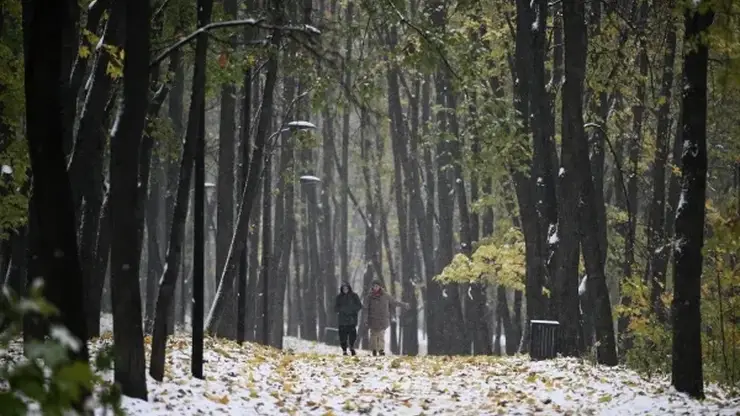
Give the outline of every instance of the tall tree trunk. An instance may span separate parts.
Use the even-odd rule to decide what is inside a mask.
[[[637,103],[632,107],[633,119],[633,129],[628,146],[629,177],[627,183],[627,198],[626,203],[630,210],[633,219],[627,226],[625,241],[623,273],[626,278],[631,277],[635,260],[635,243],[636,221],[639,211],[638,202],[638,179],[639,175],[638,167],[643,136],[643,127],[646,93],[646,85],[648,73],[648,57],[645,45],[639,47],[637,60],[639,72],[636,93]],[[642,2],[640,8],[638,19],[638,29],[642,31],[646,30],[649,6],[647,2]]]
[[[60,81],[69,71],[65,57],[64,33],[74,26],[75,18],[71,10],[75,8],[77,3],[73,1],[47,0],[30,0],[22,3],[25,72],[24,77],[26,131],[34,188],[29,212],[30,242],[29,276],[44,276],[44,293],[49,301],[57,307],[59,314],[57,318],[81,343],[79,348],[66,350],[69,357],[85,366],[88,365],[88,355],[84,305],[83,275],[78,256],[73,199],[66,166],[63,142],[65,129],[62,110],[65,102],[65,89],[60,86]],[[80,412],[87,395],[84,391],[74,405]]]
[[[617,361],[611,305],[605,276],[601,242],[598,230],[591,225],[597,222],[596,198],[588,152],[588,145],[583,125],[582,93],[586,70],[586,54],[587,48],[584,4],[577,0],[568,0],[563,3],[564,22],[565,72],[565,81],[563,89],[563,122],[564,126],[563,147],[572,152],[576,168],[575,180],[581,201],[578,224],[580,229],[583,252],[587,275],[587,289],[593,302],[593,310],[597,343],[597,359],[601,364],[616,365]]]
[[[653,310],[661,321],[665,322],[667,318],[667,313],[662,303],[662,296],[665,290],[666,280],[666,271],[669,253],[665,233],[666,211],[665,202],[666,180],[665,176],[670,140],[670,111],[671,107],[677,37],[673,22],[673,19],[669,19],[668,30],[663,61],[663,73],[662,77],[658,113],[656,140],[656,149],[652,168],[653,176],[653,195],[649,210],[648,241],[647,251],[649,256],[648,279],[651,285],[651,301]],[[673,10],[673,4],[671,0],[669,8]]]
[[[481,282],[476,282],[470,285],[469,291],[471,300],[466,310],[466,318],[472,339],[473,353],[477,355],[483,354],[488,355],[492,354],[492,334],[488,322],[490,315],[488,305],[488,286]],[[472,248],[480,239],[480,215],[473,212],[468,214],[470,221],[470,252]],[[481,132],[474,126],[471,147],[472,158],[475,164],[481,164],[480,156],[481,146],[480,140]],[[471,172],[471,203],[476,204],[479,200],[480,194],[479,174],[474,168]],[[477,122],[477,94],[471,94],[469,112],[471,122],[475,126]]]
[[[127,37],[124,46],[128,52],[124,62],[123,100],[113,130],[111,140],[110,196],[112,233],[114,237],[111,246],[111,291],[113,310],[115,368],[115,381],[121,385],[123,394],[146,400],[147,395],[143,338],[141,298],[139,287],[139,272],[141,240],[137,215],[131,215],[138,210],[140,196],[138,184],[140,142],[146,123],[149,87],[149,20],[150,16],[149,1],[129,1],[124,5]]]
[[[521,229],[524,236],[525,246],[527,313],[527,320],[546,318],[549,310],[548,299],[543,292],[547,287],[547,282],[545,278],[543,244],[538,219],[535,193],[536,189],[533,178],[517,169],[518,165],[533,163],[526,157],[521,155],[510,169],[520,213]],[[515,3],[517,8],[514,68],[516,79],[514,87],[514,106],[522,123],[518,133],[528,138],[531,124],[529,115],[531,110],[530,102],[531,86],[529,74],[533,65],[531,52],[532,38],[530,32],[534,22],[529,4],[523,0],[519,0]],[[500,94],[501,86],[495,85],[494,95]],[[523,330],[527,331],[528,325]],[[526,343],[521,344],[526,348]]]
[[[253,315],[248,312],[254,303],[254,290],[249,291],[250,269],[255,266],[249,262],[250,250],[250,245],[255,243],[254,252],[258,242],[247,241],[247,243],[240,252],[237,296],[238,300],[237,315],[237,339],[240,343],[253,337],[253,325],[249,326],[248,317]],[[251,150],[252,105],[253,93],[252,67],[248,66],[244,69],[242,107],[241,117],[242,121],[241,136],[241,163],[240,176],[237,188],[242,190],[247,182],[250,166]],[[246,25],[244,33],[244,40],[247,44],[253,37],[253,29]],[[247,235],[245,239],[250,240],[250,223],[247,223]]]
[[[166,83],[158,87],[159,77],[159,67],[152,69],[151,80],[152,89],[156,91],[153,98],[148,107],[146,120],[152,121],[146,123],[140,148],[139,155],[137,207],[135,214],[137,225],[138,244],[137,248],[140,259],[144,246],[143,241],[145,226],[147,230],[147,266],[144,291],[146,296],[145,313],[145,333],[150,334],[153,322],[154,312],[154,301],[156,288],[157,276],[161,276],[163,268],[163,258],[160,245],[161,238],[160,234],[159,207],[161,196],[159,189],[165,187],[166,176],[158,156],[153,159],[154,143],[153,133],[154,123],[168,91]],[[155,175],[151,175],[151,168],[155,168]]]
[[[267,169],[263,169],[263,165],[271,156],[270,151],[274,135],[270,134],[273,118],[273,95],[278,75],[279,58],[276,52],[270,55],[265,65],[266,73],[263,96],[248,176],[240,195],[239,211],[235,228],[235,232],[232,238],[229,251],[222,274],[219,278],[218,290],[206,321],[206,331],[212,334],[221,318],[223,309],[226,305],[225,296],[227,292],[226,288],[232,284],[234,275],[231,271],[235,269],[239,260],[237,253],[241,253],[245,246],[248,231],[247,227],[261,180]],[[273,24],[280,26],[282,17],[282,0],[273,0],[273,15],[276,20]],[[280,45],[282,36],[281,31],[276,31],[271,40],[271,47],[276,48]],[[263,264],[263,269],[267,266]]]
[[[313,277],[313,288],[315,295],[314,299],[316,308],[318,313],[318,338],[321,342],[324,340],[327,317],[327,313],[324,294],[325,278],[321,273],[321,248],[318,237],[319,233],[318,221],[319,217],[317,187],[316,185],[308,185],[307,188],[309,244],[309,259]]]
[[[333,162],[335,133],[334,126],[335,118],[328,108],[322,114],[323,127],[322,160],[321,225],[320,230],[322,247],[324,247],[322,270],[327,280],[326,291],[327,311],[329,311],[327,325],[331,327],[337,327],[337,316],[333,309],[333,301],[338,292],[337,278],[335,268],[335,251],[332,236],[334,227],[330,199],[330,194],[332,190],[334,166]],[[292,206],[290,212],[292,217],[293,211]]]
[[[349,200],[348,196],[350,183],[349,182],[349,149],[350,127],[350,109],[346,108],[343,114],[342,123],[341,168],[339,172],[339,181],[341,182],[343,189],[340,195],[339,220],[339,245],[340,267],[340,279],[344,281],[349,279],[349,251],[348,240],[349,218],[348,214],[349,210]],[[347,25],[352,25],[353,1],[349,0],[346,7]],[[350,62],[352,55],[352,47],[351,37],[347,36],[346,47],[347,61]],[[347,85],[351,85],[351,74],[350,67],[348,64],[344,70],[344,81]]]
[[[589,88],[587,94],[590,110],[598,124],[591,129],[588,138],[590,145],[590,160],[595,190],[596,205],[598,222],[596,226],[599,231],[599,235],[601,239],[603,262],[605,262],[608,251],[606,207],[604,192],[606,135],[606,126],[609,113],[609,98],[606,91],[597,92]],[[581,299],[580,312],[581,336],[579,348],[585,350],[591,347],[594,338],[592,305],[590,301],[590,294],[587,292],[578,294]],[[602,9],[604,4],[599,3],[591,5],[588,23],[593,30],[593,34],[589,35],[595,37],[601,33]]]
[[[419,248],[417,242],[415,220],[417,215],[414,211],[415,204],[412,200],[417,198],[408,197],[407,202],[407,228],[401,231],[406,239],[407,248],[411,260],[406,273],[402,277],[402,300],[409,304],[409,308],[401,311],[402,346],[404,355],[416,356],[419,352],[419,344],[418,335],[419,331],[417,283],[421,277],[421,268],[418,260]],[[420,193],[418,177],[419,168],[418,159],[420,155],[419,149],[420,133],[420,96],[422,92],[421,81],[416,79],[413,84],[413,97],[410,101],[409,116],[411,123],[409,157],[410,168],[414,170],[414,178],[409,183],[407,189],[416,184],[416,189],[408,189],[413,193]],[[386,243],[389,263],[392,264],[390,247]],[[387,236],[387,224],[383,234]],[[427,86],[426,94],[428,100],[429,93]],[[421,206],[421,198],[419,197],[418,202]],[[417,11],[412,9],[412,14]]]
[[[436,318],[434,308],[430,307],[438,294],[434,287],[430,292],[429,287],[436,272],[435,255],[435,241],[434,237],[436,186],[434,172],[434,166],[431,147],[427,146],[424,149],[424,185],[426,197],[422,207],[421,202],[421,186],[417,185],[416,191],[411,196],[411,200],[414,205],[413,212],[416,219],[424,267],[424,276],[427,290],[423,291],[425,336],[428,342],[429,336],[434,330],[432,321]],[[422,134],[428,133],[431,114],[431,96],[432,80],[431,76],[427,74],[422,85],[421,110]]]
[[[152,343],[152,349],[150,365],[150,375],[156,380],[161,381],[164,374],[166,339],[168,332],[168,317],[174,297],[180,263],[182,259],[185,224],[188,211],[191,181],[195,156],[197,137],[199,130],[201,107],[204,103],[206,76],[205,62],[208,44],[208,36],[204,33],[199,36],[196,42],[195,63],[187,128],[180,167],[180,172],[174,209],[173,211],[165,269],[158,292]],[[212,0],[198,0],[198,27],[203,27],[210,21],[212,8]]]
[[[439,334],[433,338],[430,333],[429,354],[450,353],[463,354],[469,346],[465,345],[464,320],[458,284],[449,284],[443,287],[438,281],[429,282],[430,290],[434,287],[437,294],[436,302],[429,306],[435,308],[440,315],[434,320],[434,324],[438,326]],[[437,270],[442,270],[446,265],[450,264],[454,256],[454,238],[453,223],[454,211],[453,186],[454,182],[453,171],[452,144],[446,140],[442,140],[437,146],[437,195],[439,214],[439,242],[437,254]],[[448,131],[450,119],[444,114],[450,106],[446,90],[449,86],[449,74],[441,70],[435,77],[435,88],[437,96],[437,105],[444,109],[437,113],[438,123],[442,126],[441,131]]]
[[[405,231],[409,229],[407,211],[407,184],[411,181],[403,179],[404,171],[403,163],[408,163],[408,151],[407,147],[408,137],[408,129],[404,118],[400,95],[399,77],[401,72],[396,65],[389,63],[387,71],[388,109],[391,122],[389,127],[393,150],[394,178],[394,183],[393,187],[396,205],[396,214],[399,230],[400,261],[402,274],[401,279],[405,281],[411,278],[413,271],[413,254],[409,251],[408,238]],[[397,29],[394,25],[389,31],[388,42],[391,48],[395,47],[397,42]],[[376,210],[383,212],[381,194],[375,200]],[[396,276],[392,272],[390,292],[394,290]],[[397,342],[395,335],[395,329],[392,325],[391,346],[395,347],[393,340]],[[390,267],[392,264],[392,258],[388,257]],[[378,154],[378,159],[382,155]]]
[[[298,237],[298,229],[296,226],[296,237],[293,246],[294,281],[292,286],[295,303],[294,308],[296,328],[297,332],[296,336],[304,337],[304,323],[305,319],[303,301],[303,291],[301,279],[301,252],[300,240]]]
[[[163,194],[166,187],[166,178],[165,165],[162,159],[158,157],[151,162],[155,165],[156,172],[151,178],[150,192],[147,204],[146,220],[147,234],[147,267],[146,290],[145,319],[145,334],[151,334],[154,317],[155,307],[157,277],[162,273],[164,253],[161,242],[164,234],[163,229],[162,213],[160,208],[162,204]]]
[[[272,168],[271,157],[269,154],[265,159],[265,163],[263,177],[262,204],[262,234],[261,271],[259,280],[260,286],[257,290],[259,294],[256,304],[258,305],[257,314],[260,318],[256,323],[257,341],[266,346],[269,345],[269,340],[270,330],[269,321],[271,317],[269,313],[269,305],[272,300],[268,299],[270,280],[276,276],[271,269],[273,260],[272,209]]]
[[[471,235],[470,216],[467,197],[466,184],[462,167],[463,162],[462,155],[462,141],[457,114],[457,94],[448,76],[445,92],[449,112],[448,116],[450,131],[454,138],[449,144],[449,150],[451,158],[453,178],[451,183],[454,193],[457,197],[457,203],[459,211],[460,235],[460,247],[462,252],[469,257],[472,253],[472,247],[473,241]],[[473,340],[470,330],[478,327],[477,317],[475,322],[469,323],[461,328],[460,349],[464,354],[470,354]],[[475,290],[475,298],[472,288],[469,288],[467,297],[461,296],[465,304],[473,304],[479,301],[478,296],[485,296],[485,292]],[[464,323],[464,314],[461,317]],[[453,213],[454,211],[454,200],[453,203]],[[468,303],[468,299],[473,301]]]
[[[269,345],[282,349],[284,332],[284,308],[292,245],[294,240],[295,221],[294,217],[294,190],[295,176],[293,143],[296,139],[288,132],[281,132],[280,164],[278,168],[277,185],[278,192],[275,203],[274,249],[272,267],[272,279],[269,283],[268,299],[270,299],[269,309],[270,323]],[[285,75],[283,83],[284,103],[291,108],[285,109],[283,124],[290,122],[298,112],[292,109],[296,93],[296,79]],[[287,62],[294,58],[293,50],[285,51]]]
[[[578,285],[579,279],[578,270],[580,254],[579,210],[581,196],[579,187],[575,185],[579,177],[579,170],[576,146],[573,139],[575,133],[571,131],[575,109],[569,108],[563,100],[562,121],[562,132],[561,165],[557,180],[558,209],[556,213],[558,218],[556,229],[550,228],[547,233],[548,243],[557,250],[555,281],[553,293],[555,314],[560,325],[559,342],[559,352],[566,356],[579,356],[582,348]],[[567,88],[578,88],[578,86],[565,77]],[[566,92],[564,87],[563,98]]]
[[[206,149],[205,140],[205,93],[197,98],[201,100],[199,107],[197,130],[195,142],[195,155],[193,169],[194,192],[193,213],[192,296],[191,325],[192,333],[191,356],[191,372],[194,378],[204,379],[203,370],[203,332],[205,285],[205,251],[206,245],[205,212],[206,197],[205,192],[205,155]]]
[[[708,47],[703,37],[713,22],[714,12],[711,7],[707,10],[701,2],[698,6],[688,7],[685,13],[685,26],[684,43],[698,42],[697,46],[687,51],[684,57],[683,114],[681,121],[684,141],[682,157],[681,199],[675,216],[676,244],[674,250],[674,294],[672,305],[673,343],[672,354],[672,383],[676,390],[686,393],[695,398],[703,398],[703,380],[701,334],[701,280],[703,256],[707,163],[707,143],[706,139]]]
[[[81,214],[81,229],[79,241],[80,258],[85,278],[85,298],[88,305],[100,304],[95,300],[103,294],[97,288],[102,288],[102,283],[94,280],[97,276],[94,271],[97,237],[99,229],[105,179],[103,169],[108,115],[110,108],[106,105],[112,88],[113,80],[106,72],[110,59],[108,51],[102,50],[97,54],[92,70],[92,83],[89,87],[81,113],[73,155],[68,169],[73,191],[75,208],[78,213],[83,197],[85,202]],[[113,5],[102,39],[105,44],[120,47],[124,39],[124,5],[117,0],[113,0]],[[87,321],[89,337],[98,335],[100,309],[89,308]]]
[[[246,339],[252,341],[256,340],[256,331],[258,313],[257,306],[257,286],[259,281],[260,267],[259,249],[261,234],[261,204],[254,204],[249,227],[248,242],[247,248],[249,257],[248,262],[249,268],[248,272],[247,293],[246,303],[247,307],[247,315],[245,324],[247,333]],[[258,189],[257,200],[261,200],[262,191]]]
[[[548,0],[536,0],[530,7],[532,26],[530,37],[532,70],[530,81],[530,106],[532,117],[533,148],[532,171],[537,198],[538,232],[539,250],[543,255],[545,278],[546,284],[552,288],[557,268],[557,239],[552,237],[557,232],[558,218],[558,208],[556,198],[555,174],[553,161],[556,157],[555,146],[553,139],[554,133],[552,120],[552,109],[547,90],[545,69],[547,38]],[[573,327],[566,322],[560,321],[566,327],[566,333],[573,332]],[[548,313],[552,314],[552,304]]]
[[[216,285],[223,272],[224,263],[227,257],[233,233],[234,199],[234,183],[235,143],[236,121],[235,117],[236,97],[236,89],[233,83],[224,83],[221,87],[221,96],[219,134],[219,149],[217,193],[218,198],[216,240]],[[225,315],[217,329],[216,333],[220,336],[232,339],[236,339],[237,310],[237,293],[233,277],[229,280],[233,283],[227,287]],[[237,0],[224,0],[223,5],[227,18],[233,20],[237,18]],[[232,36],[231,44],[234,48],[236,39]],[[233,270],[234,274],[238,270]]]
[[[303,325],[301,329],[302,338],[312,341],[317,341],[317,314],[315,285],[314,281],[315,277],[311,272],[310,256],[309,227],[307,217],[308,217],[307,194],[302,186],[300,206],[302,211],[301,220],[301,264],[303,265],[302,284],[303,292],[302,296],[303,304]]]

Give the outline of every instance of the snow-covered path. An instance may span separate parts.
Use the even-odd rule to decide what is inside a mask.
[[[267,415],[287,414],[300,415],[419,415],[444,414],[467,415],[525,414],[622,415],[646,414],[740,415],[740,398],[731,399],[716,387],[707,387],[707,399],[702,404],[672,390],[667,379],[645,379],[624,368],[602,368],[573,358],[532,363],[527,357],[372,357],[363,352],[357,357],[344,357],[336,354],[337,348],[293,339],[287,339],[285,353],[251,344],[240,346],[233,342],[207,339],[205,351],[205,382],[190,378],[190,344],[188,338],[177,336],[170,341],[166,377],[162,384],[149,379],[150,401],[146,402],[125,398],[123,407],[133,415],[192,415],[196,414]]]

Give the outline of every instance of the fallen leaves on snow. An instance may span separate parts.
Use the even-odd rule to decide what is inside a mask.
[[[358,357],[338,356],[336,347],[288,338],[285,352],[252,344],[239,345],[228,340],[205,339],[204,362],[205,381],[190,376],[190,357],[191,345],[189,337],[177,335],[168,340],[165,378],[162,384],[148,378],[149,402],[124,398],[124,408],[128,414],[149,416],[179,414],[240,415],[420,415],[443,414],[468,415],[578,414],[583,415],[681,414],[740,415],[740,400],[715,386],[707,386],[705,402],[695,401],[671,389],[668,377],[645,379],[628,369],[599,367],[578,359],[561,359],[533,362],[526,357],[413,357],[397,356],[373,357],[362,351]],[[91,344],[92,351],[113,341],[108,332]],[[145,341],[148,356],[151,342],[147,337]]]
[[[233,342],[206,338],[204,352],[206,381],[190,377],[190,339],[184,336],[174,336],[168,342],[167,366],[164,383],[148,380],[150,402],[124,398],[124,408],[131,414],[154,415],[231,414],[247,415],[268,414],[309,415],[415,415],[448,414],[465,415],[536,414],[736,414],[740,408],[740,400],[730,398],[723,390],[709,386],[706,401],[700,403],[672,390],[666,378],[644,379],[628,369],[598,367],[578,359],[562,359],[534,362],[525,357],[409,357],[400,356],[372,357],[363,352],[357,357],[340,357],[334,347],[292,339],[287,339],[288,348],[283,352],[252,344],[239,345]],[[111,342],[108,336],[102,336],[98,343]]]

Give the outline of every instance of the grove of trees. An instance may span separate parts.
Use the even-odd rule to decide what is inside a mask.
[[[332,303],[342,280],[365,292],[375,278],[383,281],[391,295],[411,305],[390,326],[393,353],[447,355],[527,353],[529,319],[559,321],[559,354],[591,357],[605,366],[623,363],[645,372],[672,372],[676,389],[702,398],[704,379],[737,386],[740,381],[740,189],[740,3],[735,0],[479,0],[475,1],[255,0],[0,0],[0,275],[6,288],[22,295],[41,278],[46,298],[60,310],[58,319],[83,341],[101,336],[101,316],[113,315],[115,379],[126,396],[147,398],[146,372],[159,381],[165,376],[166,339],[180,326],[193,329],[193,376],[203,378],[203,337],[215,336],[282,347],[285,335],[324,342],[336,322]],[[41,339],[48,331],[45,319],[30,314],[24,322],[24,338]],[[87,361],[84,347],[72,358]]]

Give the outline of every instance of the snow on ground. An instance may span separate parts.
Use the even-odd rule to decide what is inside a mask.
[[[716,387],[707,387],[707,400],[700,403],[672,390],[666,378],[645,379],[624,368],[603,368],[575,359],[561,359],[533,362],[526,357],[373,357],[363,350],[358,357],[344,357],[337,354],[337,349],[325,345],[288,338],[285,353],[251,344],[240,346],[233,342],[210,339],[206,341],[205,381],[193,380],[189,375],[190,342],[188,338],[178,336],[169,341],[167,374],[162,384],[149,379],[150,402],[125,398],[124,408],[133,415],[207,414],[259,415],[263,414],[338,415],[362,414],[385,415],[453,414],[460,415],[530,414],[657,415],[667,414],[716,415],[732,415],[740,413],[740,398],[731,399]]]
[[[241,346],[231,341],[207,338],[205,342],[204,365],[205,381],[190,377],[190,337],[183,334],[169,338],[165,379],[161,384],[148,377],[149,402],[124,397],[123,407],[130,415],[280,415],[448,415],[541,415],[675,415],[740,415],[740,397],[731,397],[717,386],[707,386],[705,402],[695,401],[672,389],[667,377],[645,379],[629,369],[598,367],[581,359],[561,359],[533,362],[526,356],[508,357],[373,357],[366,351],[358,351],[358,357],[341,357],[338,347],[291,338],[285,339],[284,352],[247,343]],[[91,345],[93,351],[112,341],[109,331]],[[145,347],[149,355],[149,338]]]

